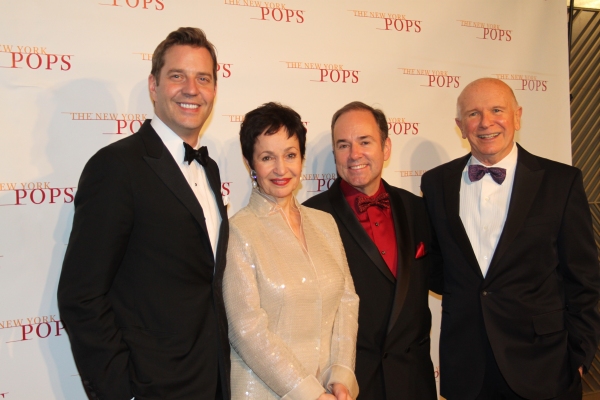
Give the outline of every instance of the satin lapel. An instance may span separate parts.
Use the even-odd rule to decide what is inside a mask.
[[[388,334],[394,326],[400,314],[409,288],[411,267],[415,248],[414,239],[410,229],[405,207],[399,194],[384,181],[385,188],[390,196],[391,203],[391,207],[395,230],[398,253],[397,279],[393,304],[387,330]]]
[[[223,246],[228,242],[228,218],[226,206],[224,205],[221,192],[221,184],[218,166],[215,161],[209,158],[209,160],[204,168],[210,185],[214,195],[221,216],[221,220],[217,250],[218,255],[215,259],[218,261],[221,257],[224,250]]]
[[[492,259],[490,265],[486,278],[492,277],[501,257],[510,247],[518,233],[521,229],[526,216],[533,205],[536,196],[539,189],[545,173],[541,168],[535,157],[518,146],[518,159],[508,212],[502,233]]]
[[[215,197],[222,220],[227,220],[227,211],[225,206],[223,202],[221,191],[221,184],[218,166],[214,160],[209,159],[205,171],[210,185]]]
[[[338,218],[342,222],[358,244],[376,266],[391,282],[395,282],[395,278],[387,266],[380,254],[378,249],[364,229],[358,220],[356,216],[348,204],[340,188],[340,177],[331,186],[327,192],[334,212]]]
[[[207,238],[208,234],[205,219],[202,209],[195,195],[172,156],[150,124],[150,120],[146,120],[145,122],[136,134],[141,136],[144,142],[148,155],[143,158],[169,189],[181,202],[190,212],[198,222]]]
[[[449,228],[451,233],[469,264],[478,275],[483,278],[483,276],[460,216],[460,189],[463,170],[470,157],[470,154],[457,160],[451,164],[444,170],[443,183],[444,191],[443,196]]]

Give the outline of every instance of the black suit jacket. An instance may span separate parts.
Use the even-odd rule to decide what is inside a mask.
[[[226,209],[221,200],[219,170],[212,159],[205,169],[217,201],[222,220],[215,262],[208,234],[203,211],[192,190],[168,150],[147,120],[136,134],[105,147],[92,157],[83,170],[75,200],[75,216],[58,288],[58,301],[61,318],[68,332],[74,357],[87,394],[92,399],[120,400],[175,399],[214,400],[219,378],[224,400],[229,398],[229,350],[226,319],[221,287],[228,240],[228,221]]]
[[[589,368],[597,348],[600,319],[597,309],[600,285],[597,250],[594,241],[590,213],[583,187],[581,172],[576,168],[531,155],[519,146],[518,159],[506,223],[484,279],[459,214],[459,193],[463,170],[470,156],[466,156],[438,167],[423,175],[421,187],[442,253],[444,282],[440,354],[441,395],[449,399],[474,399],[480,391],[485,371],[485,342],[488,338],[498,366],[510,388],[522,397],[534,399],[552,398],[564,393],[576,377],[579,365]]]
[[[431,245],[430,228],[426,211],[421,198],[401,189],[393,187],[384,182],[385,189],[389,193],[398,247],[398,279],[394,278],[375,245],[362,226],[342,194],[339,177],[327,191],[308,199],[304,205],[330,213],[334,218],[338,226],[357,293],[360,297],[356,363],[355,371],[360,390],[359,398],[365,400],[424,400],[437,398],[433,366],[430,357],[430,339],[431,317],[428,305],[428,293],[431,255],[415,259],[417,245],[422,241],[429,252]]]

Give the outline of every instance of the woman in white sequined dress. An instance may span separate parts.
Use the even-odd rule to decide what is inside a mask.
[[[297,400],[352,400],[358,395],[358,387],[354,373],[358,309],[358,300],[348,267],[343,246],[335,222],[329,214],[300,205],[293,194],[300,181],[305,148],[306,129],[297,113],[290,108],[274,103],[268,103],[246,114],[240,133],[242,152],[251,172],[254,187],[248,205],[230,218],[230,238],[223,287],[229,326],[232,368],[231,372],[232,400],[267,400],[274,399]]]

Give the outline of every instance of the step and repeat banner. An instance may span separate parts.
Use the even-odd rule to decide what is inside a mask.
[[[145,119],[154,114],[146,85],[155,46],[179,26],[201,27],[218,49],[218,93],[213,113],[205,126],[201,140],[221,168],[222,194],[230,196],[229,216],[247,204],[252,184],[242,160],[237,131],[245,113],[267,101],[277,101],[297,109],[308,129],[307,155],[298,197],[300,201],[327,189],[336,176],[330,137],[331,114],[354,99],[382,109],[388,117],[393,153],[383,172],[389,183],[418,194],[422,172],[469,152],[454,122],[456,97],[468,82],[485,75],[502,79],[512,87],[524,110],[522,128],[516,139],[533,154],[571,163],[567,42],[567,22],[564,1],[540,0],[453,0],[280,0],[276,2],[252,0],[1,0],[0,5],[0,264],[0,399],[81,399],[85,397],[57,308],[57,283],[72,223],[78,180],[85,162],[100,148],[135,133]],[[437,347],[440,319],[440,299],[430,296],[433,315],[432,358],[439,378]]]

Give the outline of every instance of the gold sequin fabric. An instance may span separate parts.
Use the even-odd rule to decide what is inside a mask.
[[[344,383],[354,398],[359,394],[354,371],[359,298],[356,294],[337,227],[332,217],[328,214],[296,204],[300,211],[306,245],[306,249],[295,236],[279,206],[269,197],[254,189],[248,205],[230,219],[230,238],[223,287],[225,303],[228,317],[231,348],[231,380],[232,400],[260,399],[315,400],[334,383]]]

